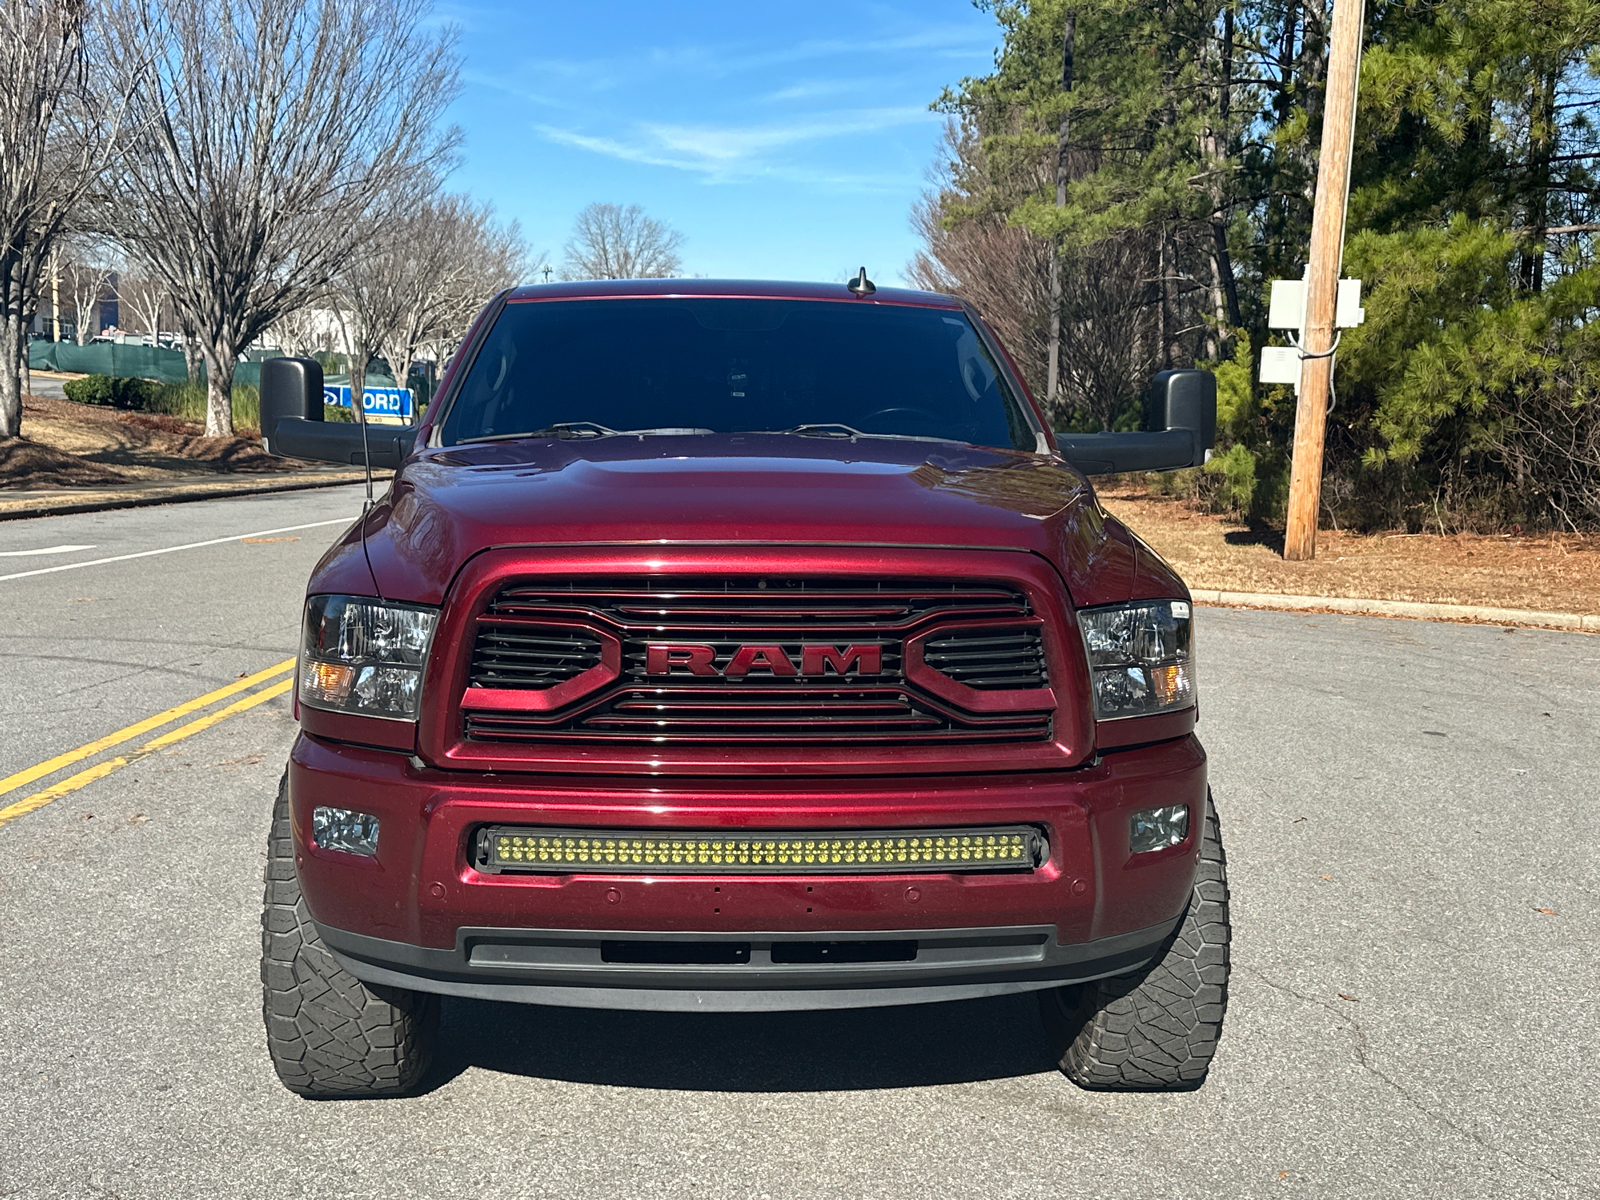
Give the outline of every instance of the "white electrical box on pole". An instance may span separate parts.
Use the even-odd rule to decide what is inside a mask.
[[[1269,299],[1268,327],[1272,329],[1290,331],[1291,345],[1287,347],[1262,347],[1258,377],[1262,383],[1292,385],[1298,395],[1300,390],[1305,340],[1305,280],[1271,280]],[[1339,329],[1355,327],[1364,322],[1365,312],[1361,305],[1361,280],[1357,279],[1338,279],[1335,324]]]

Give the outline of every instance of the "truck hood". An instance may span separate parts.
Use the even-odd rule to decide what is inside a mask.
[[[778,435],[700,435],[493,443],[419,451],[397,473],[389,493],[324,561],[311,583],[312,592],[342,590],[357,579],[355,555],[362,540],[378,594],[397,601],[439,605],[462,564],[481,551],[496,547],[610,543],[739,542],[781,544],[859,544],[1007,549],[1042,555],[1058,568],[1076,607],[1144,598],[1187,596],[1182,583],[1158,556],[1101,509],[1087,480],[1060,460],[1030,454],[916,440],[811,438]]]

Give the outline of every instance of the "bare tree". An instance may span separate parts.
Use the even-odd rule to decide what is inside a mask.
[[[187,382],[191,384],[199,383],[203,363],[194,324],[186,312],[181,308],[177,308],[179,340],[179,348],[185,358]],[[228,416],[231,428],[231,404]]]
[[[924,244],[908,266],[908,277],[920,287],[962,295],[979,308],[1011,351],[1035,395],[1045,400],[1049,419],[1060,428],[1107,429],[1138,400],[1140,386],[1154,371],[1193,360],[1199,340],[1216,336],[1214,325],[1197,307],[1213,291],[1176,267],[1174,261],[1209,261],[1210,245],[1195,247],[1191,237],[1135,231],[1062,252],[1058,276],[1052,281],[1050,243],[1007,221],[992,193],[1014,195],[1041,187],[1048,180],[1042,158],[989,162],[976,129],[951,122],[945,133],[946,158],[934,169],[933,187],[913,210],[912,225]],[[1058,384],[1053,402],[1048,398],[1052,312],[1059,327]]]
[[[120,306],[127,309],[140,328],[150,337],[152,346],[157,344],[163,321],[170,308],[168,291],[157,278],[136,265],[119,277],[117,292]],[[119,324],[127,327],[127,320],[119,316]],[[166,331],[172,331],[169,324]]]
[[[152,43],[162,49],[134,95],[135,112],[143,124],[110,191],[115,226],[169,288],[180,316],[197,338],[208,375],[207,436],[232,434],[231,385],[239,356],[270,324],[326,288],[338,267],[371,241],[386,214],[374,210],[375,196],[400,196],[428,159],[447,153],[456,135],[437,131],[437,120],[457,89],[458,64],[453,33],[432,30],[426,0],[125,0],[120,9],[119,57],[125,61]]]
[[[438,210],[433,196],[420,197],[402,213],[389,197],[378,197],[377,208],[396,214],[388,220],[376,220],[377,233],[363,249],[346,260],[337,273],[332,297],[350,354],[349,369],[352,408],[363,403],[367,366],[408,318],[417,291],[428,287],[427,276],[447,267],[436,216]],[[405,366],[389,363],[397,383],[403,386]],[[426,187],[437,188],[437,182],[428,179]]]
[[[680,251],[684,236],[659,220],[648,217],[638,205],[623,206],[593,202],[577,215],[572,236],[565,246],[561,277],[566,280],[660,278],[676,277],[682,270]]]
[[[452,347],[464,338],[471,322],[492,295],[527,278],[544,264],[544,255],[531,253],[516,221],[496,223],[491,205],[476,206],[462,196],[445,196],[424,217],[424,230],[430,226],[441,250],[434,271],[415,271],[409,303],[402,318],[380,349],[402,385],[411,364],[425,346]]]
[[[363,392],[366,362],[379,353],[388,362],[397,384],[403,387],[412,361],[424,344],[463,328],[492,292],[519,281],[528,267],[529,255],[517,224],[497,225],[489,205],[476,205],[462,195],[443,194],[411,207],[408,213],[387,223],[366,253],[352,258],[340,272],[338,301],[352,353],[350,374],[353,404]]]
[[[917,252],[906,270],[909,281],[926,290],[958,294],[975,304],[1014,356],[1034,394],[1044,396],[1049,339],[1050,271],[1050,244],[1017,226],[1007,225],[1002,217],[988,214],[947,226],[938,195],[928,195],[913,209],[912,226],[923,238],[924,248]]]
[[[330,348],[326,343],[329,330],[329,310],[317,306],[319,300],[315,297],[310,303],[278,317],[262,334],[263,341],[282,350],[286,355],[299,357],[318,349],[326,350]]]
[[[116,150],[124,110],[119,90],[139,77],[141,56],[132,53],[123,64],[130,75],[112,75],[97,48],[102,31],[89,0],[6,0],[0,7],[0,439],[19,435],[21,420],[21,362],[26,346],[26,325],[38,295],[41,272],[53,240],[60,235]]]
[[[74,322],[76,345],[83,346],[100,331],[99,306],[107,294],[114,271],[106,243],[93,237],[73,236],[63,238],[60,244],[59,264],[60,294]]]
[[[391,196],[381,194],[374,199],[376,233],[366,245],[346,259],[337,270],[330,296],[349,351],[349,375],[352,410],[363,404],[367,367],[404,316],[419,260],[433,266],[436,242],[426,236],[424,213],[432,209],[431,196],[402,213]],[[436,189],[437,182],[429,178],[423,186]],[[382,213],[394,214],[384,221]]]

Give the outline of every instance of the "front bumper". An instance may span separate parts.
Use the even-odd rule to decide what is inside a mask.
[[[289,787],[299,879],[313,917],[328,945],[354,974],[367,981],[455,995],[579,1006],[710,1011],[865,1006],[963,998],[1055,986],[1132,971],[1153,958],[1180,919],[1192,889],[1206,789],[1205,755],[1194,737],[1107,752],[1079,769],[1009,775],[847,780],[775,776],[759,779],[630,779],[438,771],[402,754],[335,744],[302,733],[290,758]],[[592,829],[719,830],[903,829],[1030,825],[1045,831],[1049,856],[1033,871],[886,875],[753,875],[487,874],[472,865],[477,830],[498,824]],[[372,859],[320,849],[309,838],[311,809],[318,804],[357,809],[380,818],[378,854]],[[1190,840],[1165,850],[1133,856],[1128,849],[1129,815],[1139,809],[1178,803],[1191,806]]]
[[[462,928],[453,949],[429,949],[318,926],[326,944],[349,971],[366,982],[472,998],[579,1007],[671,1011],[734,1012],[867,1007],[966,999],[1067,985],[1135,970],[1154,958],[1175,928],[1176,922],[1074,946],[1059,944],[1054,926],[829,934],[825,942],[784,933],[663,935],[648,931],[547,930]],[[902,961],[870,963],[822,962],[807,964],[774,962],[788,948],[842,947],[850,953],[892,953]],[[610,948],[628,946],[632,958],[694,956],[746,960],[738,963],[658,964],[607,961]]]

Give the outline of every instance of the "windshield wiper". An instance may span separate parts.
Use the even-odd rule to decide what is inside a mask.
[[[873,433],[862,431],[843,423],[824,422],[801,424],[788,429],[765,432],[783,435],[845,437],[852,438],[858,437],[878,439],[953,442],[959,443],[960,439],[947,438],[934,435],[917,435],[898,433]]]
[[[714,430],[698,427],[665,427],[616,430],[593,422],[577,421],[557,423],[536,431],[488,435],[462,439],[458,444],[541,438],[567,439],[613,436],[677,436],[714,434]]]
[[[845,423],[807,423],[798,425],[786,430],[774,431],[783,434],[836,436],[837,437],[852,437],[871,436]]]
[[[594,422],[577,421],[556,423],[539,430],[523,432],[488,435],[460,439],[460,443],[470,443],[539,438],[549,438],[568,439],[578,437],[596,437],[616,435],[620,432]]]

